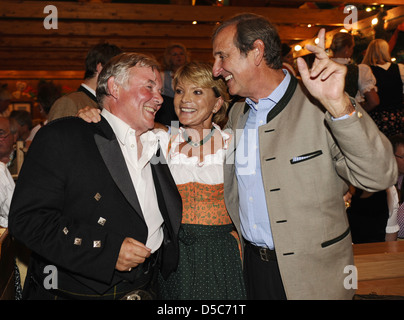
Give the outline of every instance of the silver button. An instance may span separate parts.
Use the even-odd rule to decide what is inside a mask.
[[[101,199],[101,195],[98,193],[96,193],[94,197],[95,200],[98,201]]]
[[[80,246],[82,243],[82,239],[80,238],[75,238],[74,241],[74,245],[76,245]]]
[[[95,240],[97,241],[93,241],[93,247],[96,248],[100,248],[101,246],[101,241],[99,240]]]
[[[106,219],[102,217],[100,217],[98,221],[98,225],[99,223],[101,226],[105,226],[104,225],[106,221]]]
[[[67,235],[69,231],[66,226],[63,230],[63,232],[66,236]]]

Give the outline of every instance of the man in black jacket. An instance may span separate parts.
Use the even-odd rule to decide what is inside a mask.
[[[158,266],[164,277],[176,268],[178,255],[177,236],[181,218],[181,199],[168,168],[160,152],[158,137],[152,131],[155,114],[161,106],[162,100],[160,93],[162,83],[157,63],[147,56],[130,53],[117,56],[104,66],[98,80],[97,97],[103,110],[101,122],[91,125],[76,117],[55,121],[40,130],[34,140],[25,159],[12,202],[9,221],[10,233],[33,251],[24,290],[24,299],[119,299],[139,288],[154,297],[156,293],[155,284]]]

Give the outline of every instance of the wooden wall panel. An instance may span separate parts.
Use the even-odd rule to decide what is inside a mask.
[[[183,43],[189,50],[193,60],[212,61],[211,44],[211,35],[216,23],[240,12],[252,12],[267,16],[277,26],[281,39],[285,42],[292,44],[299,42],[303,44],[312,41],[316,36],[320,27],[325,27],[331,36],[334,29],[342,26],[346,16],[340,8],[328,9],[298,9],[298,1],[285,1],[281,0],[265,1],[256,0],[253,6],[245,6],[248,1],[234,1],[240,6],[226,6],[222,7],[185,5],[187,1],[169,5],[120,3],[50,1],[26,1],[0,0],[0,70],[77,71],[82,70],[85,56],[90,47],[100,42],[108,42],[116,44],[126,51],[135,51],[153,55],[161,62],[165,47],[174,42]],[[55,5],[58,11],[58,29],[45,29],[43,22],[48,13],[44,13],[45,6],[50,4]],[[358,19],[365,19],[372,15],[361,11]],[[386,4],[397,5],[404,0],[389,0]],[[265,7],[269,3],[276,3],[275,7]],[[195,26],[191,23],[195,20],[199,21]],[[307,27],[308,23],[314,24],[312,28]],[[395,26],[401,20],[395,20]],[[331,1],[335,4],[340,1]]]

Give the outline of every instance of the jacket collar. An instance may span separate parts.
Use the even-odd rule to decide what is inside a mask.
[[[290,81],[287,89],[284,95],[283,96],[272,110],[268,113],[267,118],[267,123],[273,119],[284,109],[291,99],[296,89],[298,82],[298,80],[293,76],[291,76],[291,80]],[[246,102],[245,104],[243,113],[245,114],[249,111],[250,107]]]

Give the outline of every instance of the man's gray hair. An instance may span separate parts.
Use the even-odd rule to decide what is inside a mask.
[[[114,57],[108,62],[104,66],[98,78],[96,93],[98,103],[102,108],[105,97],[110,95],[108,88],[108,79],[111,77],[115,77],[115,81],[119,84],[124,87],[128,82],[129,74],[129,70],[133,67],[137,66],[142,67],[148,67],[154,70],[160,71],[160,67],[158,62],[153,58],[143,54],[135,53],[123,53],[119,55]]]

